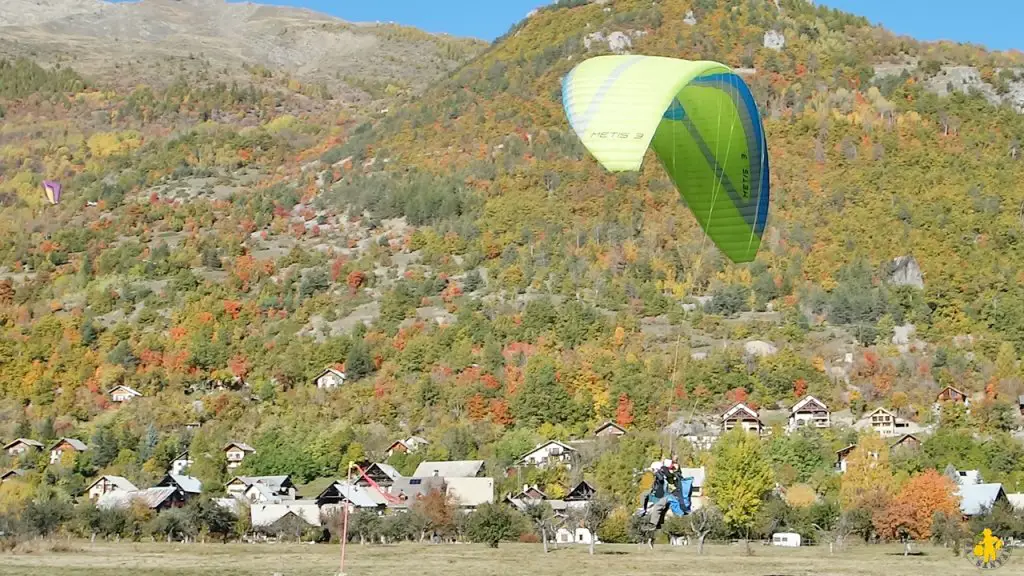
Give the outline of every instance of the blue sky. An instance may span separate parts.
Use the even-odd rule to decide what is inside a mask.
[[[874,23],[881,23],[895,32],[924,40],[944,39],[978,43],[995,49],[1024,48],[1024,0],[979,0],[972,2],[945,0],[817,0],[823,4],[865,16]],[[307,7],[332,14],[351,21],[391,21],[414,26],[433,32],[446,32],[454,35],[478,37],[489,41],[503,34],[535,7],[545,4],[544,0],[260,0],[268,3]]]

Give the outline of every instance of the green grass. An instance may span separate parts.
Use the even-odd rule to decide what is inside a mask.
[[[629,576],[731,575],[742,576],[853,576],[952,576],[977,572],[965,559],[954,557],[949,550],[927,546],[914,548],[918,555],[903,557],[901,546],[854,546],[831,556],[823,546],[786,549],[752,545],[753,556],[745,556],[741,545],[708,545],[703,556],[697,556],[695,546],[679,547],[659,546],[653,551],[634,545],[598,545],[596,554],[590,557],[585,546],[562,548],[544,555],[540,544],[503,544],[496,550],[477,545],[405,545],[385,546],[349,546],[345,572],[349,576],[419,576],[431,574],[461,576],[491,575],[496,576]],[[216,576],[331,575],[338,573],[339,547],[335,545],[289,544],[229,544],[91,543],[72,541],[70,551],[56,552],[43,545],[28,553],[0,555],[0,575],[177,576],[204,575]],[[1013,561],[998,572],[1019,574],[1024,566],[1024,560]]]

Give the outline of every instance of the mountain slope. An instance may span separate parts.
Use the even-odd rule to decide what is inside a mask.
[[[98,473],[122,475],[141,487],[157,481],[183,449],[196,456],[195,476],[218,488],[228,479],[221,449],[227,441],[247,441],[258,453],[234,474],[291,474],[297,481],[336,475],[352,461],[384,460],[389,443],[415,434],[431,440],[429,449],[390,462],[407,473],[422,459],[486,459],[490,470],[506,470],[541,440],[588,438],[597,424],[612,419],[631,429],[614,447],[586,453],[574,470],[631,508],[639,495],[631,471],[664,454],[667,435],[717,426],[726,407],[745,400],[771,426],[783,423],[797,399],[812,394],[833,409],[835,428],[820,434],[774,435],[765,443],[780,483],[811,482],[824,501],[837,498],[833,454],[856,438],[851,422],[880,405],[924,427],[937,425],[933,404],[941,387],[951,384],[972,397],[970,413],[941,413],[942,425],[920,453],[893,464],[901,473],[950,464],[1024,490],[1023,448],[1010,435],[1020,424],[1012,400],[1024,390],[1019,354],[1024,348],[1020,205],[1022,116],[1016,112],[1019,56],[896,37],[856,17],[796,1],[632,0],[592,3],[574,0],[540,10],[426,91],[369,109],[313,93],[228,57],[226,72],[197,58],[194,70],[164,85],[109,90],[110,73],[80,76],[70,67],[44,69],[28,61],[0,64],[0,434],[51,441],[62,435],[85,440],[97,450],[72,463],[0,457],[0,467],[33,470],[22,506],[33,498],[36,484],[73,498]],[[741,69],[765,114],[772,159],[774,199],[762,255],[752,265],[728,266],[707,242],[652,155],[639,174],[609,175],[590,158],[564,120],[559,81],[582,58],[611,51],[716,59]],[[531,472],[498,481],[497,494],[536,482],[554,496],[568,488],[573,475]],[[142,3],[135,9],[162,10],[149,29],[183,35],[173,11],[206,9],[194,4]],[[333,390],[318,390],[311,380],[328,366],[347,372],[347,383]],[[44,178],[59,178],[66,186],[60,206],[45,205],[40,184]],[[123,383],[144,395],[114,406],[108,391]],[[893,276],[892,258],[913,253],[923,278],[909,262]],[[677,442],[683,460],[698,464],[706,457]],[[262,32],[244,42],[279,42]],[[51,21],[18,24],[42,31]],[[239,74],[253,82],[216,82]]]
[[[385,120],[366,141],[393,157],[391,166],[414,164],[426,170],[461,168],[487,196],[479,226],[505,243],[523,238],[526,230],[549,232],[545,242],[571,254],[580,234],[590,235],[594,249],[584,257],[594,265],[610,256],[620,270],[624,254],[616,244],[628,239],[639,247],[639,260],[658,270],[659,286],[677,295],[705,293],[724,281],[754,286],[758,303],[787,299],[815,318],[873,324],[887,311],[902,323],[906,317],[946,335],[991,329],[1024,345],[1013,324],[1024,317],[1015,305],[997,312],[988,305],[1024,271],[1020,264],[1022,168],[1017,151],[1024,124],[1015,111],[1020,54],[988,53],[978,47],[919,43],[870,26],[864,20],[796,0],[788,2],[645,1],[622,0],[543,9],[513,29],[509,35],[409,108]],[[703,237],[651,154],[641,174],[615,177],[604,173],[575,141],[560,105],[560,78],[583,58],[612,51],[721,61],[743,70],[766,118],[773,169],[773,204],[761,258],[751,267],[726,267],[714,253],[702,252]],[[888,262],[913,253],[927,278],[925,292],[897,306],[893,297],[854,303],[856,313],[846,314],[848,296],[885,278]],[[634,293],[642,280],[614,274],[604,280]],[[867,263],[867,276],[848,267],[859,262]],[[554,270],[556,266],[537,270],[538,280]]]
[[[0,55],[29,56],[43,63],[64,63],[87,75],[95,75],[130,87],[139,81],[162,86],[183,74],[222,80],[251,79],[267,73],[292,76],[304,82],[320,83],[354,96],[365,90],[380,91],[389,85],[415,92],[484,47],[482,42],[427,34],[417,30],[392,25],[352,24],[311,10],[222,1],[192,0],[144,0],[137,2],[111,3],[100,0],[50,0],[41,4],[17,0],[0,5]]]

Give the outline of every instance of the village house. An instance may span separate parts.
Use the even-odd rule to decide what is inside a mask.
[[[10,480],[20,478],[25,476],[26,472],[20,469],[12,469],[0,475],[0,484],[1,484]]]
[[[105,475],[100,477],[87,488],[88,497],[95,502],[102,495],[117,491],[126,492],[133,492],[138,490],[137,487],[125,478],[119,476]]]
[[[847,463],[849,456],[856,447],[854,443],[836,451],[836,458],[837,456],[835,467],[836,471],[840,473],[845,473],[847,468]]]
[[[812,396],[805,396],[793,406],[790,412],[787,429],[791,432],[795,431],[800,428],[807,427],[821,429],[831,427],[830,412],[825,403]]]
[[[175,488],[180,491],[183,499],[188,499],[201,493],[202,484],[200,480],[195,477],[171,474],[167,474],[155,487],[160,487]]]
[[[189,452],[185,451],[176,457],[172,462],[171,460],[169,474],[182,475],[194,462],[191,458]]]
[[[963,404],[965,406],[969,406],[969,398],[964,392],[952,386],[945,386],[938,394],[936,398],[936,404],[940,405],[947,402],[951,402]]]
[[[395,480],[402,477],[396,468],[390,465],[382,463],[359,463],[364,475],[355,478],[354,482],[357,486],[366,487],[371,487],[371,481],[386,490],[392,486]]]
[[[920,447],[921,442],[918,438],[911,434],[904,434],[890,444],[890,450],[894,451],[899,450],[914,450]]]
[[[625,428],[612,421],[608,421],[597,428],[593,434],[597,437],[619,437],[624,435],[628,432]]]
[[[1009,502],[1014,510],[1018,512],[1024,511],[1024,493],[1008,493],[1006,495]]]
[[[249,445],[241,442],[230,442],[223,449],[227,459],[227,467],[229,470],[239,467],[247,455],[255,452],[255,449]]]
[[[322,511],[340,510],[343,506],[347,505],[351,511],[360,508],[382,511],[388,502],[383,495],[373,489],[346,482],[334,482],[324,489],[315,499],[315,505]]]
[[[724,413],[722,417],[722,426],[725,431],[730,431],[737,426],[747,432],[754,433],[761,435],[764,429],[763,424],[759,417],[757,412],[747,406],[743,403],[737,403]]]
[[[61,460],[62,456],[66,453],[80,453],[88,450],[88,446],[79,440],[72,438],[62,438],[53,445],[50,450],[50,464],[55,464]]]
[[[524,484],[521,491],[508,497],[521,500],[548,500],[548,496],[542,491],[539,488],[536,484],[532,485]]]
[[[987,483],[985,484],[967,484],[958,486],[955,494],[959,498],[961,513],[966,518],[983,514],[997,503],[1002,502],[1009,504],[1009,501],[1001,483]]]
[[[489,477],[447,477],[444,479],[445,485],[445,494],[452,498],[458,507],[465,511],[470,511],[483,504],[494,502],[494,479]]]
[[[589,545],[592,537],[591,533],[588,529],[578,526],[567,525],[557,528],[555,535],[555,541],[560,544],[578,544]],[[595,544],[600,543],[600,539],[594,539]]]
[[[572,464],[578,453],[576,449],[561,442],[555,440],[551,440],[540,444],[535,448],[518,459],[517,464],[524,466],[535,466],[540,468],[544,468],[550,465],[564,465],[571,470]]]
[[[278,503],[296,498],[296,488],[288,475],[278,475],[276,476],[236,476],[225,484],[226,492],[233,497],[246,500],[252,503]]]
[[[463,461],[426,461],[419,464],[413,474],[413,478],[426,478],[431,477],[454,478],[462,478],[477,477],[482,475],[484,471],[484,460],[465,460]]]
[[[4,451],[11,456],[19,456],[27,452],[33,452],[41,450],[45,447],[43,444],[34,440],[23,438],[19,438],[4,446]]]
[[[326,368],[313,380],[318,389],[333,389],[345,383],[347,378],[345,373],[334,368]]]
[[[387,503],[388,507],[398,510],[408,509],[420,498],[434,490],[447,493],[445,479],[440,477],[426,477],[422,478],[410,477],[401,477],[396,479],[390,489],[390,494],[394,496],[394,501]]]
[[[112,402],[119,403],[127,402],[136,397],[140,397],[143,395],[136,390],[124,385],[118,385],[110,390],[108,393]]]
[[[96,500],[96,508],[103,510],[129,508],[133,503],[137,502],[158,513],[166,509],[183,507],[187,498],[176,486],[164,486],[132,491],[114,491],[103,494]]]
[[[403,440],[397,440],[390,445],[386,452],[389,457],[397,453],[414,453],[421,447],[430,444],[427,440],[415,435]]]
[[[914,426],[909,422],[899,417],[885,408],[879,407],[855,423],[855,428],[859,430],[870,428],[883,437],[895,437],[902,434],[916,432],[918,427]]]
[[[586,505],[586,503],[593,499],[596,489],[586,481],[582,480],[568,492],[563,499],[567,504],[569,508],[581,507]]]
[[[318,527],[322,525],[322,509],[313,502],[294,501],[285,503],[265,504],[255,504],[250,507],[250,514],[251,524],[255,530],[263,532],[274,532],[273,527],[282,525],[290,520],[302,527]]]

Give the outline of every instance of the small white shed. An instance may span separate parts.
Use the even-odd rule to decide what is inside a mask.
[[[800,534],[794,533],[776,533],[772,535],[772,546],[791,547],[799,547],[801,544],[801,538]]]

